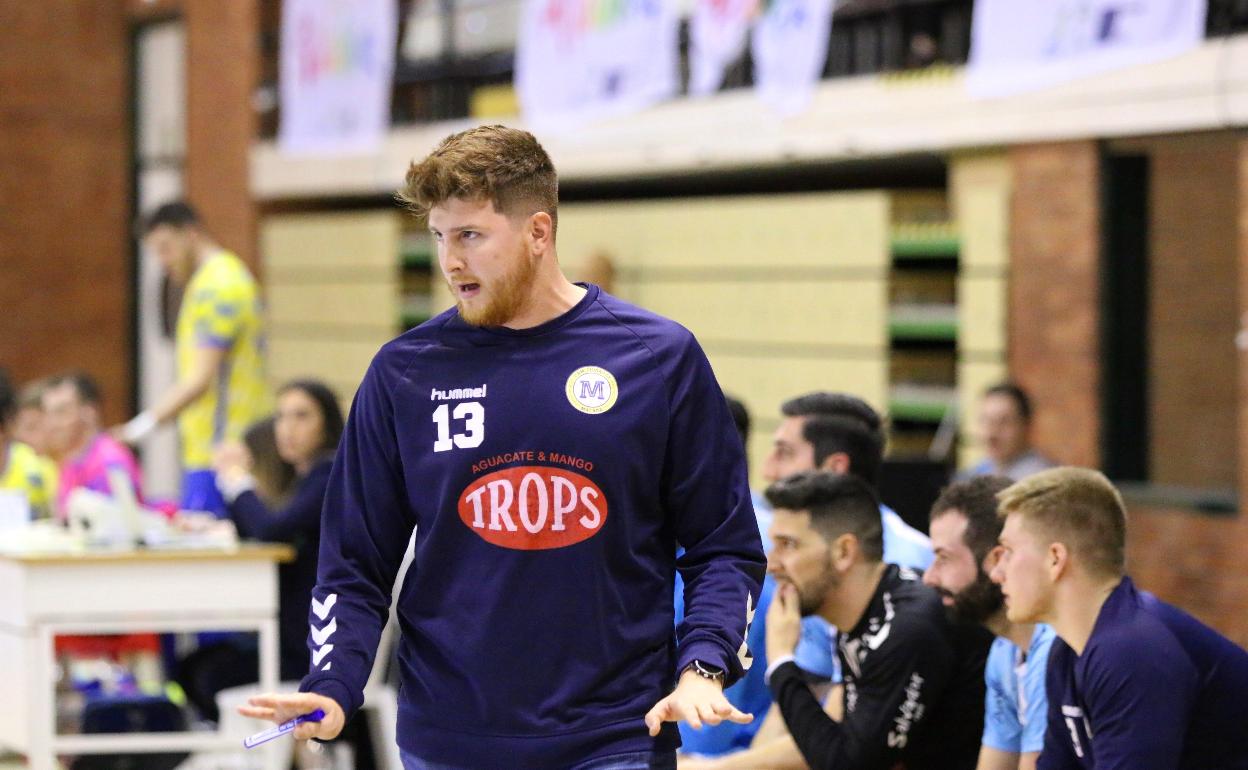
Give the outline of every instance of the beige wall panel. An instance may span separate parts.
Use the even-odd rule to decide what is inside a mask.
[[[886,344],[886,286],[884,281],[871,279],[839,282],[666,282],[649,284],[640,292],[647,308],[681,322],[700,338],[771,343],[801,343],[880,348]]]
[[[990,267],[1004,268],[1008,263],[1009,213],[1011,197],[1011,174],[1007,158],[1000,154],[954,157],[951,165],[950,178],[952,202],[961,237],[960,258],[962,269]]]
[[[399,314],[398,296],[393,285],[382,283],[323,283],[305,284],[276,282],[269,285],[266,292],[270,320],[277,325],[294,325],[303,324],[357,326],[382,326],[393,331]]]
[[[628,268],[661,270],[684,267],[755,267],[766,269],[769,265],[815,267],[843,267],[884,269],[888,261],[889,198],[880,192],[704,198],[605,204],[572,204],[561,207],[559,240],[561,257],[577,264],[596,250],[610,253],[619,265]]]
[[[305,337],[287,337],[274,335],[269,358],[269,370],[274,381],[279,383],[291,378],[312,376],[340,382],[359,382],[376,352],[385,341],[363,336],[360,340],[320,339]]]
[[[397,273],[401,216],[399,212],[386,210],[363,212],[297,214],[269,216],[261,225],[261,245],[265,267],[279,270],[290,267],[326,268],[335,267],[392,266]]]
[[[1007,286],[1004,277],[971,278],[961,277],[958,283],[958,309],[959,331],[958,343],[960,351],[1004,355],[1007,335]]]
[[[743,400],[752,412],[761,418],[779,416],[779,404],[791,397],[815,390],[846,391],[860,396],[882,412],[887,405],[887,369],[883,351],[879,356],[857,359],[806,358],[783,356],[770,357],[742,356],[716,350],[715,344],[707,344],[706,350],[721,387],[727,392]]]

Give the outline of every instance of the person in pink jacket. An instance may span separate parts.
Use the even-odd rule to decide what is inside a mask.
[[[141,470],[131,450],[101,430],[101,397],[98,385],[88,374],[73,372],[52,379],[42,397],[48,424],[50,444],[54,455],[61,460],[57,503],[58,515],[64,520],[69,496],[75,488],[84,488],[106,494],[113,494],[109,473],[112,468],[120,468],[130,479],[136,494],[142,500]]]

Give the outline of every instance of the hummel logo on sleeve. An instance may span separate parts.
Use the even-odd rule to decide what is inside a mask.
[[[312,610],[319,620],[325,620],[337,599],[337,594],[330,594],[323,603],[316,600],[314,596],[312,599]]]
[[[312,658],[312,666],[318,666],[321,662],[334,648],[334,644],[328,644],[318,648],[317,650],[313,651]],[[328,663],[326,669],[327,669],[329,664]]]
[[[320,665],[321,661],[333,650],[334,645],[325,643],[337,630],[336,618],[329,618],[329,623],[320,629],[315,624],[310,624],[310,632],[314,644],[318,646],[313,652],[312,661],[314,667]],[[328,595],[323,602],[318,601],[312,596],[311,607],[313,613],[319,620],[323,621],[327,619],[337,600],[337,593]],[[331,662],[327,662],[321,670],[326,671],[330,670]]]
[[[334,617],[326,627],[318,629],[315,625],[311,626],[311,635],[314,643],[318,646],[323,645],[328,639],[337,630],[336,619]]]

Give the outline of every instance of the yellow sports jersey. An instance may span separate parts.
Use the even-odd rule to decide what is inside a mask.
[[[8,444],[7,456],[0,456],[0,489],[17,491],[25,494],[30,503],[33,518],[44,518],[52,515],[52,505],[55,499],[58,481],[56,467],[51,461],[41,457],[28,445],[14,441]]]
[[[177,374],[180,381],[190,376],[196,349],[204,347],[220,347],[227,351],[224,361],[205,394],[186,407],[177,417],[184,471],[210,469],[213,447],[225,439],[240,439],[246,427],[269,412],[271,402],[264,374],[262,321],[257,283],[243,261],[229,252],[216,252],[198,267],[187,285],[177,322],[176,337]]]

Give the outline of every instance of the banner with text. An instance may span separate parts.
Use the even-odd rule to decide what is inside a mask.
[[[1043,2],[1019,2],[1015,0],[975,0],[971,52],[967,73],[967,88],[973,96],[991,97],[1037,89],[1122,67],[1141,64],[1176,55],[1197,46],[1204,37],[1207,0],[1047,0]]]
[[[754,31],[752,45],[756,90],[762,100],[784,115],[796,114],[807,108],[821,77],[827,59],[832,22],[833,0],[768,0]]]
[[[515,59],[515,84],[525,123],[536,131],[571,130],[594,120],[627,114],[676,95],[679,85],[679,21],[675,0],[528,0],[522,18]]]
[[[281,116],[278,145],[283,152],[295,154],[341,154],[374,152],[381,146],[389,125],[397,30],[397,0],[284,0],[282,14],[280,74]]]
[[[690,46],[689,54],[690,74],[689,92],[696,97],[715,93],[722,85],[727,69],[743,55],[750,28],[760,12],[760,0],[696,0],[689,22]]]

